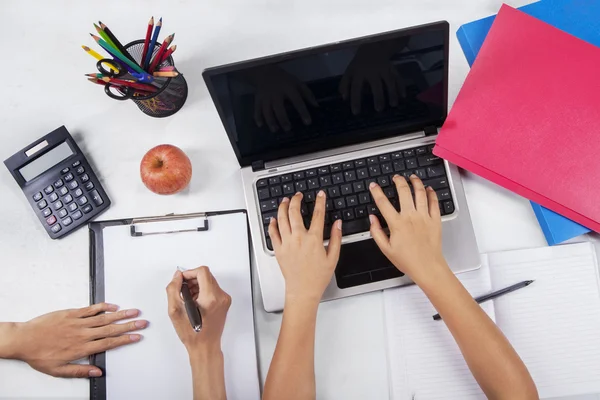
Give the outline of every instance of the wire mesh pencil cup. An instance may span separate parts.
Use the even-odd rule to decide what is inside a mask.
[[[154,77],[153,86],[157,87],[158,91],[146,96],[135,96],[132,100],[139,108],[143,112],[149,116],[159,118],[171,116],[182,108],[187,98],[188,90],[187,83],[181,73],[177,76],[172,78]],[[124,46],[130,55],[141,65],[141,59],[145,40],[136,40]],[[170,66],[174,66],[173,56],[169,56],[165,61],[159,64],[158,68]],[[159,51],[161,44],[157,43],[153,50],[153,55]]]

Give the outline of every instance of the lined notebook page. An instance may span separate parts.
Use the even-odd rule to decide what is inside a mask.
[[[544,398],[600,392],[600,293],[597,263],[594,249],[591,242],[560,246],[489,254],[490,273],[494,290],[525,280],[535,279],[533,284],[512,294],[494,300],[497,322],[527,366],[538,388],[540,397]]]
[[[457,345],[443,321],[435,321],[431,318],[437,312],[418,286],[384,290],[385,318],[388,348],[389,379],[391,390],[391,400],[402,400],[457,399],[464,400],[485,398],[467,366]],[[485,264],[479,270],[462,274],[459,277],[463,284],[473,296],[489,293],[491,289],[489,270]],[[493,303],[489,303],[482,305],[485,311],[494,319]]]

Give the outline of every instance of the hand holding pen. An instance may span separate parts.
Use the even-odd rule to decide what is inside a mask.
[[[167,287],[169,315],[179,337],[187,349],[191,356],[197,352],[205,353],[220,350],[221,339],[226,319],[227,313],[231,304],[231,297],[221,289],[208,267],[203,266],[192,270],[182,271],[177,270],[172,280]],[[202,329],[198,331],[194,329],[186,308],[185,300],[182,296],[182,290],[186,292],[186,287],[198,310],[201,315],[202,323]]]

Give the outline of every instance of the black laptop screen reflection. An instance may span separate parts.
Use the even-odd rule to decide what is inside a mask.
[[[213,76],[211,80],[222,116],[242,158],[254,158],[258,155],[272,152],[322,144],[324,148],[335,145],[375,139],[400,133],[402,128],[422,126],[428,121],[440,121],[445,115],[445,89],[444,30],[434,30],[386,40],[372,41],[356,46],[287,58],[280,62],[261,65]]]

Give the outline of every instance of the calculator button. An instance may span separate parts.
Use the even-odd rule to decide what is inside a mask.
[[[64,209],[61,209],[58,213],[59,218],[63,218],[67,216],[68,215],[68,211],[67,210],[63,208]]]
[[[54,206],[55,210],[58,210],[63,207],[63,203],[59,200],[60,201],[55,202],[53,206]]]
[[[77,161],[75,161],[72,165],[73,168],[78,167],[81,163],[79,160]]]
[[[60,224],[56,223],[58,224],[55,224],[55,225],[51,227],[51,231],[55,233],[57,233],[62,229],[60,225]]]
[[[97,190],[93,190],[89,195],[91,196],[93,201],[96,206],[99,206],[103,204],[104,202]]]
[[[43,197],[42,193],[40,192],[37,193],[33,196],[33,200],[37,202],[41,200]]]
[[[72,218],[76,220],[80,219],[82,216],[82,212],[78,210],[76,211],[75,212],[71,214]]]
[[[65,168],[61,170],[62,175],[63,174],[67,174],[65,173],[69,172],[70,169],[67,167],[65,167]]]
[[[81,197],[77,200],[80,206],[81,204],[82,206],[86,204],[87,202],[88,204],[88,200],[86,196],[83,196]],[[85,213],[85,210],[84,211]]]
[[[79,189],[76,189],[74,193],[75,197],[79,197],[83,195],[83,191],[82,190],[78,188]]]
[[[72,181],[68,183],[68,187],[72,190],[77,188],[79,186],[77,181]]]
[[[57,180],[54,184],[54,187],[57,189],[63,186],[64,184],[63,180],[61,179]]]
[[[71,203],[67,206],[68,210],[72,212],[76,210],[77,210],[78,207],[76,203],[74,202],[72,203]]]
[[[63,199],[64,203],[67,204],[68,204],[73,201],[73,198],[70,194],[66,196]]]
[[[68,182],[74,179],[74,177],[72,173],[68,173],[68,174],[64,176],[64,180],[67,182]]]
[[[84,167],[82,166],[81,166],[76,169],[76,173],[79,175],[83,174],[85,171]]]
[[[85,189],[88,191],[92,190],[94,187],[93,182],[89,182],[85,184]]]
[[[87,174],[83,174],[81,177],[81,182],[84,183],[88,181],[89,181],[89,176]]]
[[[51,209],[49,208],[45,208],[47,209],[44,209],[42,213],[44,217],[47,217],[51,215],[52,213]]]
[[[54,202],[58,200],[59,196],[55,193],[53,193],[48,197],[50,202]]]
[[[61,221],[64,226],[70,226],[68,225],[72,224],[73,220],[72,221],[71,217],[68,217],[66,218]]]
[[[40,210],[46,207],[47,206],[47,202],[45,200],[41,200],[41,201],[37,203],[37,205]]]
[[[92,211],[92,206],[89,204],[88,204],[83,207],[82,206],[82,211],[85,213],[90,213],[88,212]]]
[[[46,221],[48,225],[54,225],[52,224],[56,223],[57,219],[56,217],[52,215],[53,216],[48,217],[46,220]]]
[[[67,187],[63,187],[59,189],[59,192],[61,196],[63,196],[67,194],[69,192]]]
[[[54,188],[50,185],[48,186],[44,189],[44,191],[47,195],[48,194],[52,193],[54,190]]]

